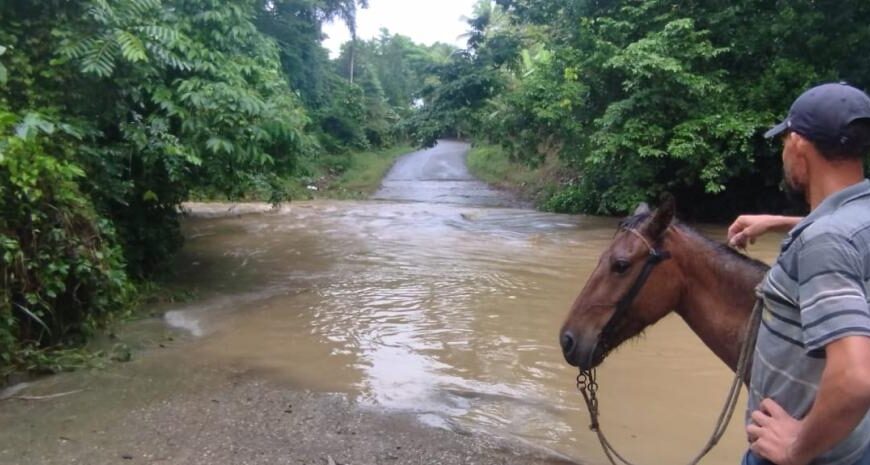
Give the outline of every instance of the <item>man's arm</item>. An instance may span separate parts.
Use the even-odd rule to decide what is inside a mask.
[[[746,428],[753,440],[751,448],[754,452],[779,465],[803,465],[832,448],[849,435],[865,416],[870,408],[870,337],[850,336],[834,341],[826,346],[826,364],[816,399],[808,415],[801,421],[792,418],[773,400],[767,399],[761,403],[761,409],[752,413],[753,423]]]
[[[754,243],[757,238],[768,232],[788,232],[804,218],[800,217],[771,215],[740,215],[728,229],[728,243],[734,247],[744,248],[749,244]]]
[[[867,413],[870,402],[870,317],[864,285],[864,257],[850,238],[834,233],[827,233],[799,242],[797,274],[803,345],[808,352],[825,350],[826,360],[813,405],[802,421],[795,420],[771,399],[763,401],[760,410],[752,413],[754,424],[747,427],[754,451],[780,465],[803,465],[832,448],[849,434]]]

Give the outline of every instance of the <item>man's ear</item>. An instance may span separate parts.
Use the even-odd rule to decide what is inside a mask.
[[[818,158],[826,160],[820,151],[817,145],[815,144],[809,139],[797,133],[791,133],[790,137],[795,137],[795,146],[796,150],[794,150],[796,157],[803,163],[808,163],[812,162],[811,158]]]
[[[652,218],[648,221],[645,227],[645,233],[655,241],[660,240],[668,228],[674,220],[676,207],[674,198],[669,193],[663,196],[662,202],[653,214]]]

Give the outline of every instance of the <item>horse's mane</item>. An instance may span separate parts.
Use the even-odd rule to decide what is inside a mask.
[[[765,263],[747,256],[735,250],[731,247],[727,245],[708,238],[693,228],[676,220],[672,224],[673,227],[698,239],[716,253],[717,257],[729,262],[741,265],[750,265],[758,271],[765,272],[770,268]],[[619,230],[634,229],[641,229],[652,214],[650,213],[644,213],[625,218],[619,224]]]

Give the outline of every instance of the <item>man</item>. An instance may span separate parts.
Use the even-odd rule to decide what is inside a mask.
[[[729,229],[729,242],[743,247],[765,232],[790,230],[777,261],[760,285],[765,307],[752,367],[746,430],[751,445],[743,464],[812,465],[841,465],[870,464],[870,311],[867,300],[870,277],[870,182],[864,178],[863,161],[870,148],[870,98],[862,92],[845,84],[827,84],[806,91],[793,104],[786,120],[766,133],[766,138],[780,137],[784,146],[782,154],[786,187],[804,195],[812,212],[805,218],[766,216],[740,216]]]

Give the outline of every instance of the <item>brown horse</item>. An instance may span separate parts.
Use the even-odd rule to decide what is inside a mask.
[[[567,363],[588,370],[599,365],[612,349],[641,332],[672,311],[676,312],[714,353],[733,370],[735,370],[748,319],[754,306],[756,285],[760,282],[768,268],[764,263],[748,258],[724,245],[709,240],[687,226],[674,221],[674,202],[669,197],[654,213],[644,206],[621,222],[611,246],[601,255],[598,265],[574,303],[560,333],[560,343]]]

